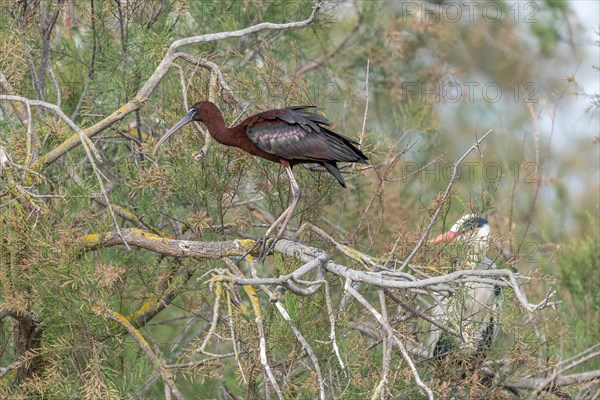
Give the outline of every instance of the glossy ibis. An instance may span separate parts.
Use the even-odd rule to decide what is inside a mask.
[[[499,329],[497,318],[502,304],[502,294],[500,286],[487,283],[469,282],[462,285],[462,290],[457,291],[453,296],[440,301],[433,311],[434,315],[462,335],[460,347],[470,353],[480,353],[491,345],[497,336]],[[490,228],[487,220],[474,214],[469,214],[462,217],[451,227],[449,231],[439,235],[431,241],[435,244],[446,243],[457,239],[464,243],[464,251],[468,253],[463,265],[459,265],[460,269],[496,269],[496,264],[485,255],[490,242]],[[428,341],[433,348],[433,356],[444,356],[456,346],[446,333],[441,333],[438,328],[433,328]]]
[[[324,117],[314,112],[315,106],[297,106],[270,110],[251,116],[232,128],[228,128],[218,107],[212,102],[205,101],[194,104],[187,114],[162,136],[154,149],[154,154],[163,142],[176,131],[192,121],[204,122],[211,136],[219,143],[239,148],[251,154],[283,165],[288,175],[292,192],[292,202],[267,230],[264,237],[268,237],[277,226],[282,223],[276,239],[281,237],[300,197],[300,190],[292,172],[292,167],[297,164],[314,163],[319,164],[335,177],[341,186],[346,186],[341,173],[337,166],[337,162],[348,162],[367,163],[367,158],[356,146],[356,142],[329,129],[331,123]]]

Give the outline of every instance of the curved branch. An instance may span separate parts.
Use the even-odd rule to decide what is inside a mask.
[[[34,315],[7,304],[0,304],[0,322],[4,318],[9,316],[18,321],[30,323],[37,323],[37,319]]]
[[[171,45],[169,51],[171,52],[182,46],[198,43],[215,41],[232,38],[241,37],[264,30],[284,30],[304,27],[310,24],[315,18],[318,11],[322,6],[321,2],[317,1],[314,5],[311,14],[308,19],[302,21],[279,24],[268,22],[261,23],[239,30],[235,31],[214,33],[185,38],[177,40]]]
[[[182,400],[185,398],[176,386],[170,372],[167,369],[161,360],[152,350],[149,344],[137,329],[122,315],[114,311],[108,309],[102,305],[98,305],[94,307],[94,312],[99,315],[112,320],[126,329],[138,344],[150,361],[155,367],[175,397]]]
[[[344,49],[350,40],[358,30],[362,24],[363,20],[363,15],[359,8],[357,7],[358,18],[356,23],[350,31],[335,48],[335,49],[330,52],[320,59],[314,60],[298,68],[294,75],[292,83],[297,83],[303,75],[315,69],[319,68],[340,52],[340,50]],[[364,132],[364,125],[363,130]]]
[[[314,21],[317,12],[321,7],[321,3],[317,2],[314,6],[310,17],[303,21],[280,24],[266,22],[251,26],[240,30],[208,34],[180,39],[172,43],[164,57],[146,82],[133,99],[97,123],[83,130],[86,137],[91,138],[138,109],[148,100],[159,83],[173,65],[173,62],[182,54],[177,54],[180,47],[191,44],[208,42],[244,36],[264,30],[284,30],[305,27]],[[37,162],[33,164],[32,169],[39,170],[51,164],[72,149],[79,145],[79,140],[77,136],[72,136],[55,148],[39,158]]]
[[[549,301],[556,292],[549,292],[543,300],[536,304],[529,302],[518,281],[522,276],[506,269],[494,270],[461,270],[439,276],[422,279],[410,278],[403,275],[395,275],[385,271],[374,272],[356,270],[330,261],[324,263],[325,269],[335,275],[382,288],[411,289],[431,288],[436,290],[441,285],[452,283],[481,282],[484,278],[486,283],[491,283],[503,286],[510,286],[524,309],[531,312],[547,307],[552,307],[558,303]],[[254,240],[238,240],[215,242],[195,241],[168,239],[141,229],[121,229],[123,237],[129,245],[146,249],[163,255],[204,260],[228,257],[242,257],[253,244]],[[240,285],[285,285],[290,280],[297,279],[322,263],[322,257],[326,257],[325,252],[319,249],[306,246],[300,243],[282,239],[276,243],[272,251],[304,261],[306,264],[290,274],[274,278],[265,278],[251,279],[232,276],[221,276],[225,280],[229,280]],[[90,234],[76,241],[85,248],[92,249],[121,245],[123,241],[115,231],[105,234]],[[255,248],[253,254],[258,254]]]

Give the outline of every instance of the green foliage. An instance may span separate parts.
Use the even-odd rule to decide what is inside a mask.
[[[565,89],[542,71],[537,54],[551,58],[563,39],[557,23],[569,13],[567,1],[541,2],[543,21],[530,27],[537,42],[521,37],[522,27],[507,18],[492,26],[479,18],[473,23],[439,23],[403,12],[395,2],[364,1],[353,4],[328,2],[315,23],[304,29],[273,31],[184,47],[187,52],[217,64],[235,96],[211,85],[211,70],[178,60],[139,110],[119,120],[92,139],[103,160],[96,160],[116,218],[108,210],[95,172],[80,145],[49,165],[37,167],[31,159],[49,154],[75,134],[51,112],[32,106],[32,133],[17,118],[24,105],[0,102],[0,144],[15,165],[0,165],[0,303],[34,315],[44,333],[30,344],[19,343],[17,332],[27,324],[15,317],[0,319],[0,368],[22,359],[35,360],[30,377],[9,373],[0,377],[0,398],[158,398],[164,396],[163,380],[148,381],[157,371],[137,342],[121,325],[97,315],[98,304],[118,313],[134,325],[167,365],[199,361],[210,356],[196,351],[208,336],[207,353],[233,353],[232,330],[239,355],[172,371],[186,398],[224,398],[225,388],[238,397],[262,398],[269,384],[260,361],[257,317],[245,288],[210,278],[231,273],[230,263],[161,257],[150,251],[123,245],[98,249],[88,244],[119,227],[144,229],[158,235],[186,240],[218,241],[260,236],[267,220],[245,205],[252,204],[277,217],[290,201],[289,183],[282,167],[214,142],[200,162],[192,157],[206,142],[193,124],[180,131],[154,156],[150,154],[157,138],[186,111],[182,101],[215,100],[228,124],[269,108],[308,103],[322,107],[334,124],[333,129],[353,139],[364,137],[362,146],[372,165],[344,167],[348,190],[343,189],[324,171],[298,166],[293,170],[303,193],[290,225],[296,227],[308,222],[320,227],[356,254],[358,249],[396,266],[412,251],[449,181],[449,164],[491,126],[495,134],[466,160],[476,164],[458,180],[434,230],[441,230],[463,213],[474,212],[488,216],[501,241],[512,251],[530,244],[536,249],[550,242],[563,250],[555,260],[517,265],[525,275],[537,267],[559,275],[560,325],[541,318],[539,324],[549,337],[547,349],[510,290],[506,290],[501,322],[503,335],[488,356],[514,360],[501,374],[502,379],[536,372],[538,356],[572,356],[597,342],[599,328],[598,232],[586,211],[597,212],[597,204],[586,202],[577,213],[568,207],[574,196],[559,175],[549,193],[527,164],[550,148],[549,131],[536,138],[537,121],[523,102],[506,112],[484,103],[443,110],[444,102],[410,88],[434,88],[449,82],[485,77],[504,87],[538,75],[544,102],[559,103],[552,93]],[[69,117],[80,107],[74,120],[83,129],[93,126],[131,100],[156,69],[174,39],[232,30],[263,22],[284,23],[307,18],[314,2],[187,1],[63,1],[3,2],[0,6],[0,70],[17,95],[58,103]],[[336,340],[345,370],[332,350],[329,312],[323,286],[309,297],[286,291],[279,302],[316,353],[329,397],[370,398],[381,379],[382,359],[381,330],[368,311],[354,301],[339,311],[344,282],[326,273],[336,325]],[[285,398],[317,399],[320,390],[313,365],[288,323],[263,291],[256,287],[269,360]],[[497,386],[483,384],[470,367],[478,363],[456,354],[446,365],[420,358],[416,367],[438,397],[504,398]],[[427,243],[413,260],[415,277],[436,276],[449,272],[466,259],[464,245],[436,248]],[[398,398],[424,398],[402,356],[393,348],[388,379],[388,391]],[[401,339],[424,339],[432,326],[388,300],[388,314]],[[362,271],[373,267],[341,253],[314,232],[307,231],[297,240],[327,250],[332,260]],[[302,264],[297,260],[277,255],[256,266],[259,277],[276,277],[290,273]],[[568,242],[555,232],[566,220],[573,221],[575,238]],[[57,12],[56,24],[48,41],[41,36],[39,26]],[[486,180],[486,165],[479,160],[496,162],[504,175]],[[537,301],[544,278],[536,271],[529,287]],[[172,293],[167,306],[147,321],[140,318]],[[364,285],[359,291],[373,304],[379,304],[377,289]],[[414,294],[393,289],[394,296],[416,304]],[[60,94],[55,89],[43,56],[45,47]],[[319,59],[321,65],[301,75],[297,71]],[[246,277],[252,276],[251,266],[241,261],[238,266]],[[209,338],[215,304],[219,307],[217,323]],[[552,179],[552,165],[542,173],[544,185]],[[367,80],[369,100],[365,131],[361,128],[365,117]],[[508,16],[510,3],[497,1]],[[494,112],[501,114],[501,124],[495,126]],[[321,279],[315,273],[302,279]],[[556,155],[548,150],[550,165]]]
[[[587,348],[597,343],[597,338],[600,331],[600,299],[598,295],[600,291],[600,277],[598,271],[600,256],[600,243],[598,239],[597,224],[595,230],[595,235],[581,237],[567,243],[556,259],[557,265],[560,271],[560,286],[564,301],[559,310],[562,318],[570,329],[566,336],[562,341],[561,345],[564,356],[574,356],[583,348]],[[591,360],[591,368],[596,368],[600,365],[598,360]],[[581,366],[580,371],[587,370],[585,366]]]

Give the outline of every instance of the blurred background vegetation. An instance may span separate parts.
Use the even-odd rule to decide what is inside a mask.
[[[486,216],[517,271],[534,277],[525,288],[531,302],[539,301],[550,288],[563,303],[540,314],[538,324],[549,344],[537,343],[531,327],[517,327],[525,317],[514,302],[506,301],[506,323],[496,356],[522,356],[509,373],[519,376],[538,371],[536,361],[555,362],[575,355],[598,342],[600,335],[599,203],[600,181],[598,6],[595,2],[550,0],[533,2],[483,1],[479,4],[408,1],[327,1],[314,23],[299,30],[273,31],[185,47],[185,51],[217,64],[236,97],[224,91],[210,92],[210,71],[182,61],[172,68],[143,107],[94,137],[110,200],[164,234],[191,240],[219,240],[259,236],[263,222],[249,203],[278,216],[289,200],[289,186],[281,168],[216,143],[199,163],[191,156],[205,144],[195,128],[181,130],[155,159],[148,153],[162,133],[185,113],[182,81],[189,104],[210,98],[220,106],[227,123],[263,110],[302,103],[322,107],[338,132],[357,139],[365,126],[364,149],[374,167],[347,175],[347,191],[319,171],[295,168],[303,196],[291,224],[314,223],[342,242],[379,258],[387,254],[400,234],[402,239],[394,257],[401,259],[410,252],[450,179],[452,164],[487,130],[494,132],[467,158],[436,231],[449,227],[460,215],[473,211]],[[43,334],[30,356],[43,365],[33,377],[6,373],[0,380],[0,398],[86,398],[163,397],[161,380],[149,380],[154,370],[135,342],[91,312],[99,300],[125,316],[133,317],[160,291],[161,281],[175,267],[182,282],[173,303],[139,329],[170,363],[194,347],[210,323],[214,298],[203,275],[212,268],[225,268],[221,261],[163,260],[149,251],[114,248],[85,253],[73,243],[86,234],[112,231],[115,226],[104,204],[95,174],[82,149],[77,147],[52,164],[32,171],[35,161],[74,134],[48,110],[32,108],[32,134],[38,142],[27,143],[27,129],[16,116],[25,106],[3,101],[0,105],[0,145],[20,169],[5,163],[0,173],[0,302],[31,312],[43,323]],[[284,23],[308,18],[312,1],[272,1],[6,0],[0,3],[0,71],[14,91],[3,84],[1,94],[15,94],[56,104],[82,128],[93,125],[135,97],[175,39],[196,35],[234,30],[262,22]],[[329,329],[321,294],[305,298],[287,295],[282,300],[313,346],[334,384],[333,395],[344,399],[370,396],[380,377],[381,350],[353,330],[340,337],[340,348],[351,373],[342,375],[324,335]],[[226,389],[234,396],[260,397],[262,377],[253,325],[241,313],[235,317],[247,329],[241,332],[243,371],[255,377],[254,386],[242,383],[234,359],[195,368],[179,375],[177,384],[189,398],[227,398]],[[285,323],[263,298],[272,362],[283,370],[301,350]],[[16,361],[15,324],[0,319],[0,368]],[[309,375],[290,369],[286,397],[315,398],[318,390]],[[403,398],[421,397],[404,365],[394,374],[393,391]],[[277,276],[299,266],[275,256],[260,271],[263,276]],[[452,379],[424,363],[425,377],[440,396]],[[425,247],[414,261],[427,266],[441,255]],[[600,368],[598,356],[578,367],[581,372]],[[308,235],[303,242],[334,251],[319,239]],[[477,392],[471,381],[475,396],[504,398],[505,392]],[[117,218],[122,227],[135,226],[129,218]],[[217,330],[226,337],[230,329],[225,323]],[[212,344],[214,349],[227,349],[225,342]],[[357,308],[349,320],[362,318]]]

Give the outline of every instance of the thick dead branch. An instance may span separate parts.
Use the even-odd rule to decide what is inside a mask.
[[[517,280],[524,278],[508,270],[459,270],[445,275],[418,279],[410,274],[384,270],[372,271],[356,270],[328,260],[327,254],[319,249],[306,246],[300,243],[282,239],[275,246],[273,251],[302,261],[306,263],[289,274],[277,277],[257,277],[249,278],[229,273],[213,271],[213,282],[230,282],[237,285],[243,285],[253,304],[259,329],[261,324],[260,310],[252,286],[258,286],[269,292],[267,286],[274,285],[291,288],[298,284],[306,285],[310,288],[317,288],[326,280],[321,276],[319,280],[309,281],[300,279],[306,274],[316,269],[321,268],[336,276],[350,281],[373,285],[382,289],[428,290],[451,290],[451,286],[469,282],[480,282],[511,287],[524,310],[532,312],[555,304],[549,301],[554,293],[549,293],[542,301],[536,304],[529,303]],[[193,258],[202,260],[244,256],[246,252],[253,244],[254,240],[238,240],[218,242],[207,242],[170,239],[139,229],[124,229],[123,233],[130,245],[150,250],[168,256]],[[386,337],[386,350],[390,343],[399,348],[411,368],[420,387],[429,394],[428,388],[420,379],[406,347],[395,334],[388,321],[368,303],[366,299],[350,286],[345,289],[373,314],[390,336]],[[87,249],[97,249],[121,244],[120,238],[114,232],[103,235],[91,234],[79,239],[77,243]],[[276,385],[267,358],[266,348],[261,343],[261,362],[272,385]],[[383,374],[380,388],[374,392],[379,396],[385,387],[387,377]],[[280,309],[286,320],[291,321],[284,311]],[[363,257],[351,257],[364,262]],[[295,331],[298,339],[302,341],[298,335],[300,331]],[[302,291],[293,290],[302,295]],[[416,313],[421,318],[423,313]],[[274,387],[275,391],[279,393],[278,388]],[[432,323],[431,318],[426,319]]]
[[[325,264],[325,269],[333,274],[353,281],[374,285],[381,288],[412,289],[430,288],[435,290],[444,289],[443,285],[470,282],[481,282],[511,287],[525,310],[531,312],[548,307],[553,307],[556,303],[550,301],[555,292],[550,292],[540,303],[529,303],[518,282],[520,275],[506,269],[494,270],[460,270],[440,276],[418,279],[405,273],[399,274],[387,271],[360,271],[330,261]],[[130,245],[147,249],[166,256],[200,259],[217,259],[225,257],[242,257],[253,244],[254,240],[239,240],[216,242],[208,242],[168,239],[140,229],[123,229],[122,233],[125,239]],[[307,263],[292,273],[278,278],[265,278],[249,279],[227,275],[222,278],[242,285],[285,285],[293,278],[297,279],[319,265],[323,261],[315,259],[328,256],[321,250],[287,240],[280,240],[274,247],[274,252],[299,259]],[[104,234],[90,234],[79,239],[77,243],[85,248],[92,249],[121,245],[122,241],[116,232]]]

